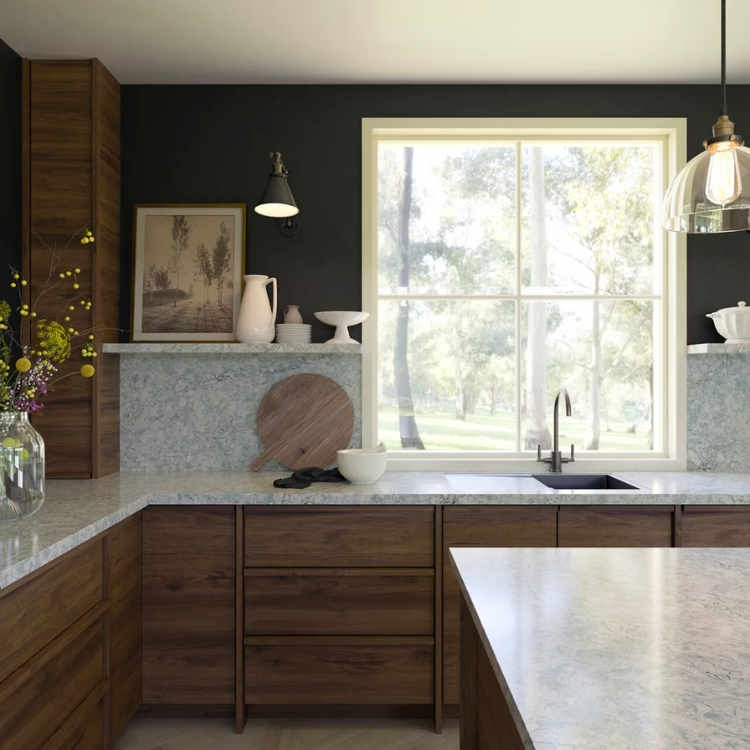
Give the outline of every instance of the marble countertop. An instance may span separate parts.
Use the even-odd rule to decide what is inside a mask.
[[[750,743],[750,549],[681,549],[452,549],[462,588],[492,666],[528,750],[740,750]]]
[[[347,483],[314,484],[305,490],[275,489],[273,480],[288,473],[264,472],[256,473],[233,472],[229,473],[121,473],[97,480],[53,480],[48,482],[45,504],[34,517],[20,521],[0,523],[0,590],[150,504],[255,504],[300,505],[308,504],[375,505],[419,504],[426,505],[532,504],[536,505],[597,504],[750,504],[750,474],[731,474],[623,472],[616,475],[643,488],[639,491],[598,492],[594,491],[554,491],[523,475],[513,477],[501,493],[475,489],[456,490],[443,473],[387,472],[376,484],[355,486]]]

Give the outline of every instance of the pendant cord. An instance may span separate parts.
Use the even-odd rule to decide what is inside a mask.
[[[720,115],[724,116],[728,114],[727,109],[726,80],[726,0],[721,0],[721,87],[722,93]]]

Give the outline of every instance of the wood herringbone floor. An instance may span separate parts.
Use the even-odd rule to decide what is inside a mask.
[[[446,720],[443,735],[435,735],[428,721],[409,719],[360,719],[250,720],[242,736],[234,735],[231,722],[219,719],[172,719],[138,718],[133,720],[115,746],[115,750],[459,750],[458,720]]]

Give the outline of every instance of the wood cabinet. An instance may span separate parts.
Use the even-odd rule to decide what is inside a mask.
[[[142,703],[141,685],[142,681],[141,622],[142,553],[141,512],[126,519],[113,528],[109,535],[110,602],[110,693],[109,698],[111,734],[113,739],[119,736]]]
[[[684,506],[681,515],[682,547],[750,547],[750,509],[745,506]]]
[[[384,704],[433,704],[435,665],[435,508],[429,507],[298,506],[294,507],[246,507],[244,514],[244,585],[244,701],[249,704],[324,704],[341,705]]]
[[[119,340],[120,318],[120,86],[98,60],[24,60],[23,105],[23,209],[24,275],[29,280],[28,293],[35,299],[48,282],[51,256],[47,246],[65,247],[60,270],[80,268],[77,280],[81,288],[74,292],[71,284],[63,283],[46,293],[37,306],[38,318],[57,319],[68,298],[77,293],[93,300],[92,311],[75,310],[73,322],[79,330],[96,327],[98,343]],[[94,378],[71,377],[62,381],[48,397],[44,418],[33,421],[45,439],[48,477],[99,477],[119,470],[119,364],[116,357],[99,356],[95,362],[98,371]],[[77,239],[66,247],[71,236],[86,227],[94,233],[97,242],[81,246]],[[63,367],[63,373],[76,371],[83,362],[76,356]]]
[[[140,705],[140,515],[135,515],[0,592],[0,628],[5,650],[0,665],[0,747],[9,750],[101,750],[110,746]]]
[[[525,750],[526,746],[519,733],[506,699],[502,692],[483,643],[463,597],[460,603],[460,630],[462,656],[461,673],[460,748],[466,750]]]
[[[558,547],[671,547],[673,542],[674,506],[641,506],[561,506],[559,511],[558,532]]]
[[[233,506],[152,507],[143,510],[143,654],[142,659],[143,703],[153,705],[233,705],[235,700],[235,510]]]
[[[459,703],[459,589],[448,558],[451,547],[666,546],[681,539],[684,546],[750,546],[750,508],[731,506],[449,506],[445,507],[225,506],[151,506],[0,593],[0,630],[5,652],[0,664],[0,748],[44,750],[108,748],[139,707],[222,712],[234,705],[238,731],[242,731],[246,706],[434,706],[437,727],[444,704]]]
[[[557,506],[536,507],[524,506],[447,506],[443,510],[443,700],[447,704],[459,704],[460,662],[460,591],[449,558],[450,547],[557,547]]]

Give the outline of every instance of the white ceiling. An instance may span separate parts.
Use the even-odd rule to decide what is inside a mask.
[[[0,37],[22,55],[33,58],[98,57],[122,83],[709,83],[719,79],[719,0],[355,0],[0,0]],[[750,45],[746,44],[746,29],[750,27],[750,1],[728,0],[729,83],[750,83]]]

